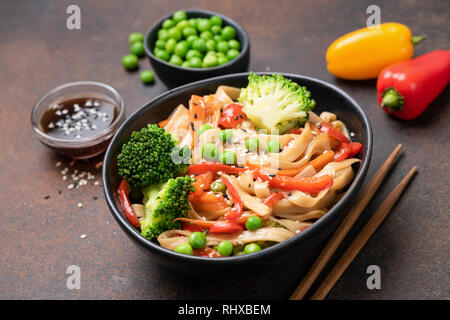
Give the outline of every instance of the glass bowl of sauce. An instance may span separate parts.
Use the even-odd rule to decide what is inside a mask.
[[[108,85],[98,82],[80,81],[65,84],[52,90],[39,99],[33,109],[31,117],[32,126],[36,136],[40,142],[67,157],[75,159],[87,159],[103,153],[106,149],[112,137],[125,118],[123,99],[115,89]]]

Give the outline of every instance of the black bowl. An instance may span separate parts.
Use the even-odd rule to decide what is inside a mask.
[[[117,162],[117,156],[121,149],[122,144],[128,140],[132,132],[141,129],[149,123],[156,123],[168,117],[172,110],[180,104],[186,104],[192,94],[202,95],[214,93],[219,84],[244,88],[247,84],[248,73],[240,73],[218,77],[189,84],[169,91],[152,100],[139,109],[124,122],[114,136],[106,153],[103,164],[103,177],[104,191],[109,208],[120,226],[133,242],[154,260],[165,266],[178,271],[195,275],[203,275],[225,271],[231,268],[239,268],[239,271],[262,269],[275,265],[283,257],[298,257],[298,268],[304,267],[308,262],[303,257],[317,252],[340,222],[353,202],[367,172],[370,162],[372,146],[372,133],[370,123],[363,111],[354,100],[341,90],[336,87],[317,79],[285,73],[286,77],[309,89],[312,96],[317,102],[316,112],[327,111],[335,113],[339,119],[344,121],[350,132],[354,133],[353,140],[362,143],[364,148],[361,154],[362,164],[356,167],[356,175],[343,198],[324,216],[306,230],[283,242],[253,254],[240,256],[219,258],[209,258],[179,254],[173,251],[163,248],[156,242],[150,241],[143,237],[125,218],[122,211],[117,191],[122,178],[118,175]]]
[[[243,72],[248,70],[250,54],[250,47],[249,38],[245,30],[238,24],[229,18],[214,12],[203,10],[197,10],[184,10],[187,14],[187,18],[208,18],[214,15],[221,17],[223,21],[223,26],[231,25],[236,30],[237,38],[241,45],[241,50],[239,56],[225,64],[220,66],[209,68],[186,68],[179,66],[173,65],[163,60],[156,57],[153,53],[155,42],[157,39],[157,32],[162,28],[162,24],[166,18],[170,18],[173,14],[168,15],[162,18],[152,26],[145,36],[144,41],[145,50],[152,66],[159,78],[169,87],[173,87],[192,82],[221,75]]]

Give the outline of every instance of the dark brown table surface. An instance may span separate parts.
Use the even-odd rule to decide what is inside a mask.
[[[350,94],[365,110],[373,126],[374,146],[369,178],[399,142],[404,145],[403,154],[354,230],[346,239],[347,244],[390,191],[413,165],[420,171],[385,221],[368,242],[329,294],[328,299],[449,299],[449,142],[449,92],[448,87],[420,118],[414,121],[404,122],[389,117],[377,106],[375,81],[354,82],[338,80],[327,72],[324,57],[327,46],[340,35],[364,26],[367,18],[366,9],[374,1],[241,1],[118,1],[76,1],[81,7],[81,31],[71,31],[66,28],[66,7],[74,1],[0,1],[0,299],[204,299],[215,298],[286,299],[302,278],[294,263],[280,266],[264,274],[235,281],[232,275],[218,274],[216,279],[194,279],[169,271],[146,258],[125,235],[112,217],[104,199],[102,186],[88,185],[75,190],[67,190],[68,181],[63,181],[60,172],[69,162],[47,149],[34,138],[30,123],[30,111],[39,97],[60,84],[78,80],[91,80],[105,82],[113,86],[123,95],[128,115],[167,89],[157,78],[153,86],[143,86],[137,73],[128,73],[121,67],[121,57],[128,52],[127,36],[132,31],[145,32],[161,16],[181,8],[202,8],[222,13],[239,22],[248,32],[251,40],[251,70],[295,73],[315,77],[335,84]],[[429,37],[415,49],[416,56],[435,49],[449,49],[449,1],[376,1],[381,8],[382,22],[397,21],[408,25],[414,34],[425,34]],[[81,269],[81,290],[69,290],[66,286],[68,265],[78,265]],[[369,290],[366,286],[368,265],[378,265],[381,269],[381,290]],[[88,169],[101,179],[100,172],[93,167],[102,157],[87,162],[77,162],[71,169]],[[141,69],[150,67],[147,59],[140,60]],[[59,161],[63,163],[58,169],[55,164]]]

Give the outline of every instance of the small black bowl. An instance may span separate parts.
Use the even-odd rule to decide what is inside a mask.
[[[276,265],[283,258],[298,258],[297,266],[300,270],[311,263],[304,256],[318,254],[321,247],[348,211],[349,207],[353,203],[367,173],[371,157],[372,147],[372,133],[370,123],[364,112],[353,99],[340,89],[321,80],[303,76],[288,74],[284,76],[309,89],[317,104],[315,112],[319,113],[326,110],[334,113],[346,124],[349,131],[354,133],[352,139],[362,144],[364,148],[360,155],[362,161],[361,165],[355,166],[356,174],[346,193],[339,202],[330,209],[328,213],[304,231],[285,241],[253,254],[240,256],[219,258],[209,258],[185,255],[163,248],[155,241],[150,241],[143,237],[138,230],[131,225],[124,216],[119,200],[117,191],[122,178],[118,175],[117,158],[122,146],[129,138],[132,132],[139,130],[149,123],[156,123],[168,117],[174,108],[180,104],[186,104],[192,94],[203,95],[214,93],[219,84],[238,87],[246,87],[248,82],[248,72],[217,77],[189,84],[169,91],[150,101],[138,110],[125,121],[116,133],[106,153],[103,163],[103,178],[104,190],[107,203],[114,217],[129,238],[155,261],[165,266],[178,271],[194,275],[219,274],[232,268],[239,268],[239,274],[247,270],[252,272]]]
[[[237,38],[241,45],[241,50],[239,56],[225,64],[220,66],[209,68],[186,68],[174,65],[158,58],[153,54],[154,46],[157,39],[157,33],[162,27],[162,23],[168,18],[172,17],[173,13],[162,18],[152,26],[145,36],[144,41],[145,51],[149,58],[151,64],[160,79],[169,87],[175,87],[184,84],[204,79],[232,73],[244,72],[248,70],[250,55],[250,46],[248,34],[239,24],[229,18],[217,13],[209,11],[192,9],[194,10],[184,10],[187,14],[187,18],[208,18],[214,15],[221,17],[223,21],[223,26],[231,26],[236,30]]]

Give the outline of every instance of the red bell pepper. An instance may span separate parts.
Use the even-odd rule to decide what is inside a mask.
[[[328,134],[329,136],[334,138],[344,143],[350,143],[350,141],[347,137],[342,134],[335,128],[331,124],[325,123],[321,123],[320,125],[319,123],[318,129],[323,132]]]
[[[333,180],[330,176],[326,175],[315,177],[305,177],[299,178],[287,176],[277,175],[270,175],[255,171],[254,176],[255,178],[259,178],[264,181],[268,181],[270,186],[277,189],[288,190],[297,190],[306,193],[312,193],[319,192],[329,187],[333,184]]]
[[[176,218],[172,222],[180,221],[194,225],[207,230],[211,233],[232,233],[242,231],[243,227],[239,223],[225,220],[216,221],[200,220],[184,218]],[[189,230],[189,231],[194,230],[194,228],[190,228],[190,229],[186,226],[184,230]]]
[[[224,221],[219,221],[215,222],[215,224],[209,228],[209,233],[233,233],[243,231],[243,227],[239,224],[235,222],[228,221],[222,220]]]
[[[419,116],[444,89],[450,81],[450,50],[437,50],[418,57],[414,59],[394,64],[384,69],[380,74],[377,81],[378,100],[382,108],[388,113],[405,120],[410,120]]]
[[[335,161],[339,162],[352,157],[359,153],[362,148],[361,144],[357,142],[354,142],[350,143],[341,143],[338,147],[335,155],[334,158]]]
[[[278,202],[284,198],[284,194],[280,192],[277,191],[277,192],[272,193],[270,196],[265,199],[263,203],[268,206],[272,207],[278,203]]]
[[[193,252],[195,256],[200,256],[214,258],[222,257],[217,250],[215,250],[209,247],[205,247],[201,249],[194,249]]]
[[[232,198],[234,204],[232,208],[229,212],[225,214],[225,217],[229,220],[236,220],[242,213],[243,207],[243,203],[241,198],[231,182],[227,177],[222,176],[221,179],[227,188],[229,193]]]
[[[220,163],[212,162],[204,162],[202,163],[194,164],[189,166],[188,169],[188,175],[202,174],[208,171],[210,171],[217,175],[218,172],[222,172],[228,174],[238,174],[247,170],[249,169],[247,168],[240,168]]]
[[[207,171],[204,173],[200,174],[195,177],[195,182],[193,183],[194,189],[195,187],[195,192],[191,192],[191,196],[201,196],[204,192],[205,190],[209,189],[211,184],[213,181],[213,174],[211,171]]]
[[[235,128],[242,123],[242,121],[246,119],[246,114],[242,111],[243,107],[243,106],[239,104],[230,104],[223,110],[222,115],[219,119],[218,123],[220,127],[225,128]]]
[[[137,217],[132,207],[129,199],[129,195],[130,189],[128,183],[124,180],[123,179],[119,187],[119,192],[118,190],[120,202],[125,212],[125,215],[127,219],[134,227],[139,228],[140,226],[140,222]]]

